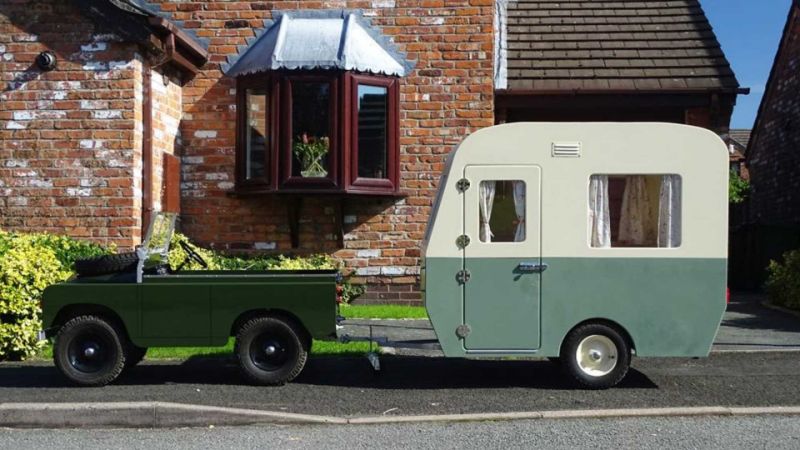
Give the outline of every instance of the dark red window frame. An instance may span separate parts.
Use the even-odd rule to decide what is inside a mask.
[[[377,191],[388,192],[394,192],[398,191],[399,170],[399,83],[396,78],[349,74],[347,78],[349,101],[347,102],[349,111],[348,117],[349,121],[347,128],[349,132],[349,151],[345,156],[345,161],[348,168],[348,185],[351,191],[358,191],[373,192]],[[387,134],[386,138],[387,152],[387,172],[385,178],[363,178],[358,176],[359,150],[358,121],[359,117],[358,104],[358,85],[382,87],[387,88]]]
[[[276,111],[277,107],[277,99],[275,95],[277,80],[268,75],[240,77],[237,81],[237,102],[236,175],[237,189],[275,188],[278,177],[278,163],[276,150],[279,140]],[[269,130],[269,134],[265,156],[265,177],[247,179],[246,169],[247,165],[247,129],[248,125],[247,94],[247,89],[263,89],[266,93],[266,102],[267,106],[266,117],[267,122],[266,129]]]
[[[279,117],[281,132],[281,146],[280,151],[281,171],[280,186],[284,188],[336,189],[340,184],[339,169],[339,164],[341,144],[339,140],[340,119],[339,114],[339,78],[335,75],[296,75],[292,74],[282,77],[280,85],[281,105]],[[328,83],[330,100],[329,109],[329,132],[328,136],[330,140],[329,155],[329,173],[327,178],[307,178],[292,176],[293,169],[292,164],[293,159],[292,148],[293,137],[292,132],[292,113],[292,82],[311,82]]]
[[[278,71],[272,73],[241,76],[237,81],[236,193],[247,194],[274,193],[313,193],[330,194],[399,195],[399,79],[394,77],[326,71],[290,72]],[[292,176],[292,103],[291,90],[293,81],[326,81],[330,83],[330,137],[329,178],[307,178]],[[388,95],[387,116],[387,178],[358,178],[358,84],[386,87]],[[247,179],[245,172],[246,164],[247,108],[246,89],[262,88],[267,91],[269,140],[266,161],[266,177],[259,179]]]

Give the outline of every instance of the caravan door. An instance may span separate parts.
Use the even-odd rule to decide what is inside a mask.
[[[464,175],[470,186],[463,192],[464,234],[470,240],[463,246],[464,270],[461,277],[464,291],[464,347],[470,353],[533,352],[540,347],[540,297],[543,266],[541,259],[541,168],[535,165],[521,166],[466,166]]]

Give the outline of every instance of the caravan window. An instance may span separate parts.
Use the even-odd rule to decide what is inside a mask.
[[[681,244],[682,178],[678,175],[632,175],[591,175],[589,182],[589,195],[588,210],[590,243],[592,247],[603,248],[627,247],[662,248],[678,248]]]
[[[526,228],[525,223],[525,210],[526,188],[525,182],[518,180],[493,180],[480,182],[479,204],[480,241],[485,242],[521,242],[525,241]]]

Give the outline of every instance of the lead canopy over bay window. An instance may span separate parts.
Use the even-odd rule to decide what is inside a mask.
[[[399,187],[399,79],[410,71],[410,66],[388,41],[363,21],[357,13],[341,11],[305,11],[276,14],[276,22],[254,41],[226,72],[237,79],[237,192],[336,192],[358,194],[398,194]]]

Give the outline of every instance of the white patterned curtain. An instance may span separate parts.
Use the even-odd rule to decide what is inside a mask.
[[[490,227],[490,220],[494,201],[496,186],[495,181],[483,181],[480,185],[480,231],[481,241],[486,242],[491,242],[492,240],[493,234]]]
[[[626,182],[621,208],[619,231],[619,241],[626,246],[640,246],[653,245],[656,237],[656,232],[653,221],[654,213],[647,187],[645,177],[640,175],[626,176]]]
[[[525,208],[525,183],[522,181],[512,181],[513,189],[513,198],[517,223],[514,241],[517,242],[524,242],[526,237],[525,227],[526,229],[525,216],[526,213]]]
[[[592,247],[609,248],[611,243],[609,203],[608,182],[608,176],[602,175],[592,175],[590,179],[590,185],[589,212],[591,227],[591,243]]]
[[[662,179],[659,203],[658,238],[658,247],[667,248],[675,248],[680,246],[681,242],[681,207],[682,181],[680,175],[665,175]]]

